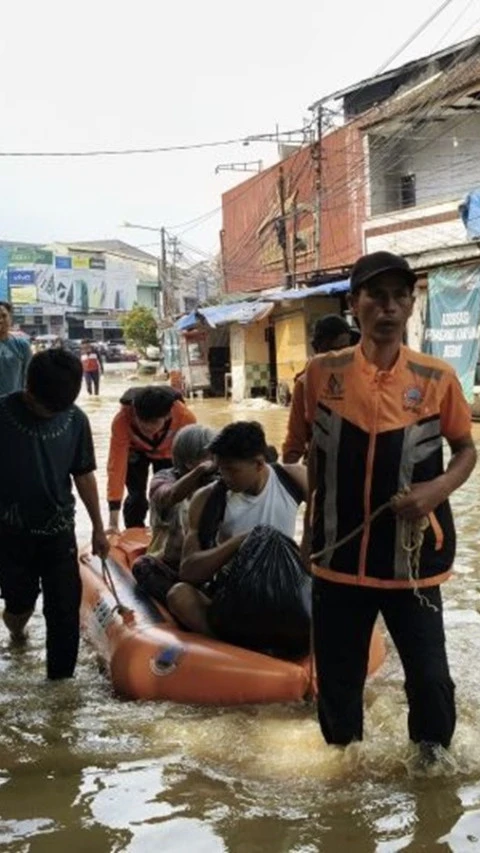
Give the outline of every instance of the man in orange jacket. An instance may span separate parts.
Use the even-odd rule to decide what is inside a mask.
[[[107,496],[110,510],[109,527],[113,530],[118,529],[119,516],[125,485],[128,493],[123,506],[124,523],[127,528],[143,526],[148,508],[146,492],[150,463],[154,472],[172,466],[172,445],[174,437],[182,427],[196,422],[196,417],[186,406],[180,394],[168,386],[147,386],[143,388],[130,388],[120,400],[122,405],[112,423],[108,465]]]
[[[408,726],[411,740],[419,746],[421,761],[429,764],[442,756],[441,749],[449,746],[455,726],[454,685],[449,672],[445,643],[440,586],[449,576],[455,553],[455,530],[448,497],[468,479],[477,459],[471,432],[471,413],[454,370],[445,362],[402,345],[407,322],[413,310],[416,277],[405,258],[381,251],[360,257],[352,269],[350,302],[363,334],[359,346],[314,357],[307,368],[305,380],[306,417],[313,430],[308,456],[310,517],[312,532],[313,616],[315,656],[319,684],[318,715],[326,743],[346,745],[363,737],[363,693],[371,634],[377,615],[381,613],[402,660],[409,709]],[[443,460],[443,438],[450,444],[451,457],[445,470]]]
[[[305,382],[305,369],[295,377],[295,381],[290,409],[286,438],[282,448],[283,464],[294,464],[302,460],[305,455],[310,437],[310,430],[305,418],[305,404],[304,400]],[[350,326],[342,316],[331,314],[323,317],[315,323],[314,335],[311,343],[314,354],[319,354],[343,349],[358,342],[361,333],[355,328]]]

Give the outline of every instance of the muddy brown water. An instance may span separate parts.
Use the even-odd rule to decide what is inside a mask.
[[[415,776],[413,756],[406,736],[406,706],[398,657],[390,646],[387,664],[366,686],[366,740],[341,752],[323,745],[311,705],[248,707],[233,709],[194,708],[165,704],[122,702],[113,696],[90,648],[83,642],[76,677],[71,683],[52,685],[44,681],[44,630],[40,605],[32,621],[29,646],[22,650],[10,649],[4,628],[0,626],[0,849],[18,853],[99,851],[221,853],[315,853],[321,851],[364,853],[396,853],[400,851],[480,851],[480,667],[479,469],[453,499],[459,539],[455,578],[444,587],[448,645],[453,675],[457,685],[458,725],[452,749],[453,767],[436,775]],[[256,401],[242,407],[221,400],[193,402],[198,419],[217,427],[240,417],[262,421],[270,441],[280,447],[284,434],[287,411]],[[82,392],[80,402],[91,419],[96,445],[102,495],[110,422],[122,390],[129,384],[128,373],[107,375],[100,400],[88,400]],[[88,541],[88,524],[83,510],[78,513],[79,542]]]

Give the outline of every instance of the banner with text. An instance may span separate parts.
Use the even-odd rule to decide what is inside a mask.
[[[428,275],[428,295],[427,312],[423,346],[423,351],[446,360],[456,371],[468,402],[473,402],[473,390],[479,350],[480,318],[480,267],[442,268]]]

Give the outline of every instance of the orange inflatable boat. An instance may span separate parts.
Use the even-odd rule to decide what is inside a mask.
[[[83,588],[81,619],[83,632],[107,665],[115,691],[128,699],[167,700],[181,703],[229,705],[248,703],[285,702],[304,699],[312,693],[312,668],[310,658],[297,661],[282,660],[182,630],[166,610],[139,590],[130,570],[134,560],[145,551],[149,541],[148,530],[131,529],[111,538],[111,550],[105,570],[97,558],[85,554],[81,555],[80,566]],[[369,672],[376,670],[384,660],[385,648],[382,634],[376,629],[373,635],[370,653]]]

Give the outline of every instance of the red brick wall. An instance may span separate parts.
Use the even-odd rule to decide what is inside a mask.
[[[223,226],[222,245],[226,288],[228,292],[260,290],[269,287],[280,287],[285,281],[282,253],[277,240],[273,222],[280,214],[278,187],[280,164],[276,165],[246,181],[224,194],[222,201],[223,211]],[[323,137],[322,153],[321,270],[333,270],[352,264],[362,249],[362,226],[364,215],[363,149],[360,135],[354,124]],[[283,161],[287,220],[287,240],[289,259],[291,265],[292,211],[294,197],[297,205],[297,235],[305,243],[305,250],[297,254],[297,277],[313,272],[316,268],[314,213],[316,174],[310,146]]]

